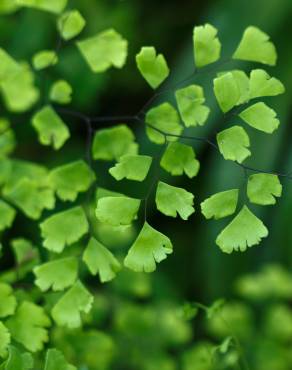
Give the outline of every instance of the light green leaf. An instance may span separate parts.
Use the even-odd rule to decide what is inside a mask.
[[[20,182],[15,185],[12,189],[5,191],[5,198],[7,199],[16,206],[23,211],[26,216],[33,219],[39,219],[44,209],[53,209],[55,205],[55,200],[53,190],[48,188],[42,188],[33,181],[26,178],[22,178]]]
[[[110,68],[110,67],[121,68],[125,65],[127,56],[128,42],[118,33],[113,29],[109,29],[100,33],[95,36],[82,41],[78,42],[77,43],[78,48],[93,72],[98,73],[103,72]]]
[[[68,0],[16,0],[17,4],[22,6],[34,8],[54,13],[60,13],[65,9]]]
[[[46,328],[50,326],[50,321],[43,308],[31,302],[24,301],[18,308],[15,315],[7,320],[6,324],[11,334],[12,338],[16,341],[20,343],[27,349],[32,352],[34,352],[42,350],[44,346],[44,343],[48,341],[48,332]]]
[[[36,70],[40,70],[56,65],[58,62],[58,57],[54,50],[44,50],[35,54],[32,61],[33,65]]]
[[[281,81],[275,78],[270,76],[265,70],[260,69],[256,69],[251,71],[250,78],[250,97],[251,99],[259,97],[272,96],[276,96],[285,92],[285,88]]]
[[[38,132],[39,140],[43,145],[52,145],[55,150],[60,149],[68,139],[70,136],[69,130],[65,124],[53,109],[51,106],[46,106],[43,108],[33,116],[32,123],[33,126],[36,130]]]
[[[2,365],[0,368],[2,370],[28,370],[33,368],[34,363],[33,358],[30,353],[26,352],[22,353],[16,348],[15,347],[10,345],[8,348],[8,357],[6,361]]]
[[[177,212],[183,220],[187,220],[191,214],[195,212],[193,205],[194,195],[184,189],[172,186],[165,183],[161,181],[159,181],[156,194],[156,205],[158,210],[167,216],[177,217]]]
[[[232,251],[245,251],[247,247],[251,247],[260,243],[262,238],[268,237],[268,231],[267,229],[260,219],[259,219],[249,210],[247,206],[244,206],[238,214],[231,222],[218,236],[216,240],[216,243],[224,253],[232,253]]]
[[[203,202],[201,204],[201,210],[206,219],[214,218],[216,220],[232,215],[235,211],[237,206],[238,201],[239,189],[233,189],[231,190],[225,191],[217,193],[208,198]]]
[[[153,142],[157,144],[165,144],[165,137],[166,135],[169,141],[173,141],[177,140],[176,135],[180,135],[183,131],[183,127],[181,126],[179,116],[175,108],[169,103],[163,103],[158,106],[153,108],[148,111],[145,119],[146,125],[146,132],[149,139]]]
[[[0,158],[8,156],[10,154],[14,151],[16,145],[16,141],[14,132],[10,127],[10,123],[7,119],[3,118],[0,118]]]
[[[202,26],[198,26],[194,28],[193,35],[194,53],[195,63],[197,67],[202,67],[208,64],[212,63],[216,61],[220,58],[221,48],[221,44],[217,36],[217,29],[213,26],[209,24],[206,24]]]
[[[249,176],[247,187],[247,194],[249,199],[251,203],[262,205],[272,205],[276,203],[275,197],[281,197],[282,193],[282,186],[279,180],[278,176],[271,174],[260,173]]]
[[[71,329],[81,327],[81,312],[88,313],[91,309],[93,302],[93,297],[87,290],[80,281],[77,281],[60,299],[52,309],[52,316],[58,325],[67,327]]]
[[[133,155],[138,153],[138,145],[135,141],[135,138],[133,133],[126,125],[122,124],[114,127],[98,130],[95,134],[93,142],[92,151],[93,158],[96,160],[105,160],[109,161],[114,160],[119,160],[121,156],[128,154]]]
[[[0,318],[3,318],[14,314],[16,307],[17,304],[15,296],[13,295],[13,291],[10,285],[8,285],[4,283],[0,283]]]
[[[15,218],[16,214],[16,211],[9,205],[5,202],[1,200],[0,201],[0,231],[2,231],[6,229],[11,227]]]
[[[87,246],[83,255],[83,259],[92,275],[96,275],[98,273],[102,283],[110,281],[115,278],[116,274],[120,271],[121,267],[118,261],[110,251],[94,238],[91,238]]]
[[[195,126],[199,125],[202,126],[206,121],[209,115],[210,111],[208,107],[203,104],[205,101],[203,88],[198,85],[190,85],[190,86],[177,90],[175,94],[178,107],[180,113],[183,121],[186,127]]]
[[[73,285],[77,278],[78,274],[78,260],[74,257],[69,257],[51,261],[36,267],[35,267],[33,271],[36,277],[35,283],[42,291],[46,291],[50,289],[50,288],[54,291],[61,291]]]
[[[59,104],[68,104],[71,102],[72,98],[72,93],[73,91],[71,86],[67,81],[63,80],[59,80],[55,82],[51,88],[50,93],[50,100]]]
[[[218,103],[222,111],[225,113],[231,110],[235,106],[236,106],[241,98],[239,85],[232,72],[228,72],[214,79],[213,83],[214,93],[216,97]]]
[[[49,181],[50,185],[56,192],[59,198],[64,201],[75,201],[79,192],[86,192],[95,180],[95,174],[87,164],[87,163],[82,160],[79,160],[63,165],[56,168],[51,171],[49,177]]]
[[[233,59],[237,59],[257,62],[274,66],[277,60],[277,55],[275,47],[273,43],[269,40],[269,36],[258,28],[253,26],[249,26],[245,30],[239,45],[233,55]]]
[[[240,97],[236,104],[236,105],[240,105],[249,101],[249,92],[250,94],[249,88],[250,90],[249,83],[249,78],[245,72],[240,70],[230,70],[232,71],[224,72],[219,72],[217,76],[221,76],[227,73],[231,73],[238,87]]]
[[[258,102],[244,110],[239,115],[246,123],[255,128],[266,133],[272,133],[279,127],[280,121],[276,117],[276,113],[273,109],[269,108],[266,104],[262,102]]]
[[[61,35],[64,40],[69,40],[81,33],[87,23],[81,14],[77,9],[75,9],[66,12],[62,14],[57,23],[58,29]]]
[[[13,190],[14,187],[20,183],[25,179],[35,183],[40,188],[47,188],[47,177],[48,173],[47,169],[43,166],[36,163],[31,162],[27,161],[13,159],[13,160],[0,161],[1,166],[0,177],[0,181],[4,184],[3,193],[4,196]],[[1,176],[3,173],[3,179]]]
[[[44,247],[54,252],[58,253],[62,252],[66,245],[70,245],[76,242],[84,235],[88,232],[88,222],[84,210],[80,207],[77,206],[68,210],[55,214],[51,216],[44,221],[40,225],[42,236],[44,239]]]
[[[46,354],[45,365],[45,366],[44,370],[77,370],[77,368],[76,367],[69,364],[68,363],[65,358],[61,351],[60,351],[56,349],[49,349]]]
[[[118,181],[125,179],[137,181],[143,181],[146,177],[149,171],[152,161],[152,157],[148,156],[140,155],[125,155],[121,157],[119,162],[113,167],[109,169],[109,173]]]
[[[10,334],[8,330],[2,322],[0,320],[0,358],[2,357],[6,357],[9,344],[10,344],[11,338]],[[15,370],[17,370],[16,368]]]
[[[230,160],[235,161],[242,163],[247,157],[251,155],[251,152],[246,148],[249,148],[250,144],[249,138],[245,130],[240,126],[233,126],[229,128],[222,131],[217,134],[217,141],[219,148],[220,152],[226,160]]]
[[[195,177],[198,173],[200,167],[200,163],[196,158],[193,148],[187,145],[183,144],[179,142],[175,142],[169,144],[164,154],[163,155],[160,163],[161,167],[171,174],[173,176],[178,176],[184,173],[190,178]]]
[[[19,6],[16,4],[16,0],[2,0],[0,4],[0,14],[10,14],[18,10]]]
[[[39,98],[40,94],[38,89],[34,86],[35,78],[32,72],[30,67],[26,63],[18,64],[14,61],[11,65],[7,65],[4,69],[9,73],[4,77],[0,84],[1,90],[6,108],[11,112],[20,113],[27,111],[32,108]],[[4,55],[0,52],[0,58]],[[0,81],[2,71],[0,69]]]
[[[103,197],[98,201],[97,206],[95,213],[98,220],[102,222],[110,224],[114,226],[125,225],[131,224],[133,220],[137,218],[137,213],[139,209],[141,201],[140,200],[124,196],[119,197],[115,196],[114,197],[108,196],[110,197]]]
[[[172,253],[172,244],[169,238],[164,235],[153,228],[146,222],[145,222],[143,227],[141,231],[136,240],[129,250],[127,255],[124,261],[126,267],[137,272],[141,272],[144,271],[148,273],[155,271],[156,267],[156,263],[160,263],[162,261],[167,258],[167,255]]]
[[[161,54],[156,55],[156,51],[154,47],[142,47],[140,53],[136,55],[136,60],[137,66],[140,72],[145,79],[154,90],[168,77],[169,73],[169,69],[166,61],[163,55]]]

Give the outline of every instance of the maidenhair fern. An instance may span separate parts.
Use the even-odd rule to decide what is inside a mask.
[[[279,126],[280,122],[275,111],[260,98],[284,93],[284,85],[276,78],[271,76],[263,69],[254,69],[248,74],[240,70],[221,70],[221,49],[220,34],[214,26],[206,24],[194,28],[193,37],[194,59],[194,73],[178,88],[171,89],[176,105],[162,99],[167,89],[158,90],[136,115],[124,117],[91,117],[87,114],[60,107],[71,102],[73,92],[70,82],[57,77],[46,97],[36,86],[35,77],[40,69],[48,69],[59,62],[58,50],[41,50],[32,56],[32,64],[17,61],[3,49],[0,49],[0,85],[3,102],[8,112],[16,113],[29,112],[36,140],[56,151],[70,144],[71,117],[80,118],[88,133],[87,162],[79,158],[72,162],[49,168],[10,156],[15,147],[13,127],[4,117],[0,122],[0,180],[1,188],[0,211],[0,232],[10,229],[18,212],[38,223],[41,240],[32,242],[19,237],[11,242],[19,270],[16,275],[2,275],[0,286],[0,355],[3,360],[2,370],[23,370],[32,368],[32,357],[28,352],[41,351],[49,339],[50,325],[78,328],[82,325],[83,314],[89,313],[93,304],[93,297],[82,280],[85,268],[93,276],[99,275],[100,282],[110,282],[123,268],[139,272],[153,272],[159,264],[173,252],[175,259],[175,247],[169,237],[159,231],[160,226],[147,218],[147,204],[150,193],[154,193],[157,210],[169,217],[179,217],[186,220],[197,215],[200,209],[206,219],[219,219],[230,217],[215,242],[224,253],[243,251],[258,244],[268,236],[268,229],[250,208],[250,203],[263,206],[275,204],[282,193],[281,177],[292,179],[291,174],[270,173],[247,166],[245,161],[256,151],[250,138],[250,130],[257,130],[263,135],[273,133]],[[80,34],[87,25],[83,16],[77,9],[66,9],[67,0],[16,0],[15,8],[28,7],[50,12],[55,15],[61,43],[79,37],[74,42],[79,52],[80,63],[85,62],[93,73],[102,73],[111,68],[123,68],[128,55],[128,41],[115,29],[108,29],[86,38]],[[192,143],[200,141],[215,148],[222,159],[242,167],[248,174],[246,189],[223,189],[204,200],[184,189],[174,186],[169,178],[167,183],[160,180],[159,167],[173,176],[186,176],[192,179],[199,174],[200,162]],[[266,34],[256,27],[250,26],[245,31],[230,59],[256,62],[272,66],[276,64],[277,56],[275,47]],[[204,87],[190,81],[210,64],[218,70],[212,82],[214,95],[223,114],[233,114],[232,126],[222,126],[215,140],[194,135],[198,126],[207,125],[212,111],[205,96]],[[153,90],[161,87],[170,74],[167,58],[152,46],[144,46],[136,55],[137,70]],[[93,161],[110,161],[109,174],[117,181],[127,180],[141,182],[152,176],[152,167],[159,168],[146,198],[138,199],[134,193],[125,195],[103,188],[99,180],[101,173],[94,173]],[[95,234],[96,221],[126,230],[134,224],[139,230],[126,255],[117,255]],[[45,306],[29,301],[26,296],[16,295],[11,285],[32,271],[35,277],[35,285],[47,299]],[[153,157],[140,148],[133,131],[127,126],[126,122],[135,122],[137,129],[145,128],[148,139],[154,144],[161,147],[159,158]],[[45,370],[75,370],[58,350],[48,349],[45,359]],[[227,338],[216,350],[223,352],[231,345],[233,339]],[[112,127],[98,129],[94,122],[112,121]],[[240,288],[246,291],[252,282],[246,280]],[[86,201],[80,202],[79,193],[86,193]],[[30,262],[29,269],[22,269],[24,260]],[[50,209],[50,216],[42,217],[44,209]],[[184,134],[187,127],[193,129],[193,135]],[[242,307],[232,307],[234,316]],[[214,320],[212,330],[221,330]],[[55,208],[57,202],[63,203],[62,210]],[[203,351],[204,346],[197,349],[199,354]],[[238,196],[245,191],[248,197]]]

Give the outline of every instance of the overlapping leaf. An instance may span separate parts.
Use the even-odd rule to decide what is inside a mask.
[[[175,94],[180,114],[184,123],[187,127],[200,125],[200,126],[204,125],[210,113],[210,109],[204,104],[205,100],[203,88],[198,85],[191,85],[184,88],[177,90]]]
[[[235,78],[232,72],[227,72],[214,79],[213,84],[214,82],[214,92],[218,103],[222,111],[225,113],[231,110],[235,106],[237,105],[241,97],[241,92],[237,81],[239,80]]]

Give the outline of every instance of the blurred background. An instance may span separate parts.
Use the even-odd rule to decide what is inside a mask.
[[[199,211],[200,202],[215,192],[240,187],[244,193],[245,179],[241,168],[223,160],[212,148],[199,143],[193,145],[202,167],[197,178],[190,180],[184,176],[171,178],[161,169],[161,179],[191,191],[195,196],[196,213],[186,222],[165,217],[156,210],[153,198],[148,207],[148,218],[150,223],[172,239],[175,252],[157,268],[156,272],[148,276],[123,271],[113,283],[102,286],[94,279],[87,277],[90,287],[97,291],[96,317],[89,319],[106,334],[113,333],[115,346],[118,342],[118,363],[107,367],[112,348],[106,337],[95,338],[101,347],[92,347],[81,361],[75,352],[82,351],[70,336],[65,341],[63,332],[54,334],[54,341],[67,351],[68,356],[81,363],[80,369],[175,369],[180,355],[176,345],[185,350],[197,340],[209,338],[199,323],[186,322],[175,316],[171,307],[180,307],[186,302],[201,302],[208,305],[220,297],[233,300],[236,296],[235,282],[243,275],[256,273],[269,264],[277,264],[291,273],[292,261],[292,181],[283,179],[283,195],[274,207],[251,207],[269,228],[270,236],[260,244],[243,253],[223,254],[215,244],[216,236],[230,220],[206,221]],[[153,104],[165,101],[174,102],[174,86],[192,72],[194,67],[192,40],[193,26],[209,22],[218,29],[223,48],[223,58],[230,56],[237,45],[245,28],[250,25],[257,26],[270,35],[278,50],[278,63],[276,67],[264,69],[283,82],[286,87],[286,94],[266,101],[277,112],[281,122],[279,130],[271,136],[248,130],[251,140],[252,155],[247,164],[261,169],[286,173],[292,169],[291,123],[292,73],[291,23],[292,15],[292,0],[286,0],[138,0],[71,0],[70,7],[79,9],[88,22],[82,38],[112,27],[129,40],[129,56],[126,68],[95,75],[91,73],[72,42],[65,45],[59,53],[60,63],[51,69],[44,89],[49,87],[50,83],[61,76],[73,86],[74,93],[71,108],[93,116],[135,115],[153,93],[140,75],[135,65],[135,56],[142,46],[153,46],[165,55],[172,72],[165,87],[171,91],[159,97]],[[36,10],[25,9],[7,16],[0,16],[0,45],[17,59],[30,61],[34,53],[42,49],[54,48],[58,38],[54,16]],[[0,113],[8,116],[16,125],[17,150],[13,156],[42,163],[50,168],[86,155],[86,129],[80,120],[64,117],[71,131],[71,141],[57,154],[39,145],[34,132],[29,124],[30,114],[12,115],[4,111]],[[217,71],[198,76],[194,82],[205,87],[207,105],[211,106],[212,112],[206,126],[193,129],[197,136],[212,137],[228,123],[237,123],[236,117],[227,122],[217,105],[212,92],[212,81]],[[118,254],[124,254],[140,227],[140,222],[130,230],[109,229],[96,224],[96,231],[101,239]],[[126,181],[117,184],[106,172],[110,165],[101,162],[95,163],[99,186],[133,196],[142,197],[152,181],[139,186]],[[6,238],[24,236],[39,244],[38,228],[20,217]],[[143,128],[130,122],[115,122],[129,124],[141,145],[141,153],[157,155],[159,148],[148,141]],[[229,62],[221,70],[239,68],[248,71],[255,66],[250,63]],[[285,359],[284,365],[271,367],[250,366],[251,369],[290,369],[292,362]],[[104,359],[96,363],[96,348],[100,348]],[[187,370],[204,370],[212,367],[192,367],[192,360]],[[96,124],[96,129],[114,124],[105,122]],[[159,357],[167,359],[162,363],[152,360]],[[156,330],[159,321],[164,329]],[[163,318],[158,316],[161,308]],[[145,364],[141,365],[142,354]],[[169,346],[164,343],[173,340]],[[260,304],[254,309],[259,311]]]

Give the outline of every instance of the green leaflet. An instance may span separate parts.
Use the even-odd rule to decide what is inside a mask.
[[[86,192],[95,180],[95,174],[87,164],[87,163],[82,160],[78,160],[71,163],[60,166],[52,170],[49,175],[49,181],[50,185],[56,192],[59,198],[64,201],[75,201],[79,192]]]
[[[233,251],[245,251],[247,247],[251,247],[260,243],[261,239],[268,236],[268,231],[267,229],[260,219],[259,219],[249,210],[247,206],[244,206],[242,209],[226,228],[219,234],[216,240],[216,244],[219,246],[222,251],[226,253],[230,253]]]
[[[1,366],[1,370],[26,370],[33,369],[34,362],[31,354],[27,352],[21,353],[18,349],[13,346],[10,345],[8,348],[8,357],[6,361]]]
[[[50,326],[50,321],[43,308],[31,302],[24,301],[18,308],[15,315],[7,320],[6,324],[11,334],[12,338],[16,341],[20,343],[27,349],[31,352],[39,351],[43,349],[44,345],[48,340],[48,332],[46,328]]]
[[[191,214],[195,212],[193,205],[194,195],[184,189],[172,186],[165,183],[161,181],[159,181],[156,193],[156,205],[158,210],[167,216],[177,217],[177,212],[183,220],[187,220]]]
[[[285,93],[285,88],[281,81],[275,78],[270,76],[265,70],[260,69],[256,69],[251,71],[250,76],[250,99],[257,98],[257,97],[274,96]]]
[[[198,26],[194,28],[193,35],[194,53],[195,63],[197,67],[202,67],[208,64],[212,63],[216,61],[220,58],[221,48],[221,44],[217,36],[217,29],[213,26],[209,24],[206,24],[202,26]]]
[[[169,69],[166,61],[163,55],[161,54],[156,55],[156,51],[154,47],[142,47],[140,53],[136,55],[136,60],[137,66],[140,72],[145,79],[154,90],[168,77],[169,73]]]
[[[158,106],[151,109],[147,112],[145,120],[146,124],[146,132],[149,139],[153,142],[157,144],[165,144],[165,136],[168,136],[168,141],[173,141],[177,140],[176,135],[180,135],[183,131],[183,127],[181,126],[179,116],[175,108],[169,103],[163,103]]]
[[[55,349],[49,349],[46,354],[45,365],[45,366],[44,370],[77,370],[77,368],[76,367],[69,364],[68,363],[65,358],[63,354],[59,350]]]
[[[52,86],[50,90],[50,100],[59,104],[68,104],[70,103],[72,99],[72,95],[73,91],[71,86],[67,81],[63,80],[57,80]]]
[[[177,176],[185,174],[190,178],[195,177],[198,173],[200,167],[200,163],[195,157],[195,153],[192,147],[186,145],[179,142],[174,142],[169,144],[165,152],[162,157],[160,164],[162,168],[168,172],[173,176]]]
[[[136,181],[143,181],[146,177],[148,173],[151,166],[152,161],[152,157],[143,155],[125,155],[120,158],[120,161],[113,167],[109,169],[109,173],[118,181],[125,179]]]
[[[88,313],[91,309],[93,302],[93,297],[87,290],[80,281],[77,281],[60,299],[52,309],[52,316],[56,323],[61,326],[65,326],[72,329],[77,328],[81,326],[81,312]]]
[[[10,285],[4,283],[0,283],[0,318],[5,318],[5,317],[13,315],[15,311],[17,303],[16,300],[15,296],[13,295],[13,291]]]
[[[6,229],[11,227],[15,218],[16,214],[16,211],[9,205],[5,202],[1,200],[0,201],[0,231],[2,231]]]
[[[61,16],[58,20],[57,25],[59,31],[63,39],[67,41],[75,37],[81,33],[87,23],[81,14],[77,9],[76,9],[65,12]]]
[[[16,206],[23,211],[26,216],[33,219],[39,219],[44,209],[53,209],[55,205],[55,201],[54,194],[52,189],[46,188],[42,189],[33,181],[23,178],[15,187],[10,190],[5,191],[5,198],[7,199]]]
[[[35,70],[40,70],[56,65],[58,62],[58,57],[54,50],[44,50],[35,54],[32,61]]]
[[[262,205],[272,205],[276,203],[276,197],[281,197],[282,193],[282,186],[279,180],[278,176],[271,174],[260,173],[249,176],[247,187],[247,194],[249,199],[251,203]]]
[[[7,119],[3,118],[0,118],[0,158],[8,156],[10,154],[14,151],[16,145],[16,141],[14,132],[10,127],[10,123]]]
[[[88,232],[88,222],[84,210],[80,207],[75,207],[68,210],[54,214],[48,218],[43,222],[40,225],[42,236],[44,239],[44,247],[51,251],[58,253],[62,252],[66,245],[70,245],[76,242],[84,235]]]
[[[255,128],[266,133],[272,133],[279,127],[280,121],[276,117],[276,113],[273,109],[269,108],[266,104],[262,102],[258,102],[244,110],[239,115],[246,123]]]
[[[219,148],[220,152],[226,160],[230,160],[235,161],[242,163],[247,157],[251,155],[251,152],[246,148],[249,148],[250,144],[249,138],[245,130],[240,126],[233,126],[229,128],[222,131],[217,134],[217,141]]]
[[[213,83],[214,93],[216,97],[218,103],[222,111],[225,113],[229,111],[238,104],[238,102],[241,98],[239,86],[237,80],[234,76],[232,72],[228,72],[214,79]]]
[[[155,271],[156,267],[156,263],[160,263],[162,261],[167,258],[167,255],[172,253],[172,244],[169,238],[164,235],[153,228],[146,222],[145,222],[143,227],[138,236],[136,240],[129,250],[127,255],[124,261],[126,267],[137,272],[141,272],[144,271],[148,273]]]
[[[99,274],[100,279],[102,283],[110,281],[115,278],[116,274],[120,271],[121,267],[120,263],[118,261],[110,251],[104,246],[94,238],[91,238],[84,252],[83,256],[83,260],[87,266],[91,274],[94,275]]]
[[[28,240],[21,238],[16,238],[18,239],[13,239],[11,242],[11,247],[12,247],[15,258],[16,263],[18,266],[34,260],[38,262],[39,257],[39,253],[37,248]]]
[[[270,65],[272,66],[276,65],[277,57],[276,49],[273,43],[269,40],[269,36],[258,28],[253,26],[249,26],[245,30],[239,45],[233,55],[233,59],[237,59],[257,62]]]
[[[184,88],[177,90],[175,94],[178,107],[180,114],[185,125],[187,127],[200,125],[200,126],[204,125],[209,115],[210,111],[208,107],[204,105],[205,100],[203,88],[198,85],[191,85]]]
[[[6,357],[8,347],[10,343],[11,339],[10,333],[3,323],[0,320],[0,358],[2,357]]]
[[[49,106],[45,106],[33,116],[32,120],[32,124],[38,134],[39,140],[42,144],[47,146],[52,145],[55,150],[60,149],[68,139],[70,136],[69,130],[65,124],[53,109],[53,108]]]
[[[29,65],[25,63],[18,64],[9,57],[4,51],[0,49],[0,54],[1,62],[4,55],[4,67],[0,71],[0,86],[6,108],[11,112],[20,113],[27,111],[32,108],[39,98],[39,90],[34,86],[35,78]]]
[[[226,217],[233,214],[236,210],[237,205],[238,201],[239,189],[233,189],[217,193],[206,199],[205,201],[201,203],[201,210],[206,219],[214,218],[216,220]]]
[[[60,13],[65,9],[68,0],[16,0],[17,4],[22,6],[34,8],[54,13]]]
[[[124,196],[115,196],[113,197],[110,196],[99,199],[95,213],[96,216],[99,221],[110,224],[114,226],[125,225],[130,225],[133,220],[137,218],[137,213],[139,209],[141,201],[140,200]]]
[[[36,267],[35,267],[33,271],[36,277],[35,283],[42,291],[46,291],[50,289],[50,288],[54,291],[61,291],[73,285],[77,278],[78,274],[78,261],[76,257],[69,257],[51,261]]]
[[[118,160],[124,155],[129,154],[133,155],[138,153],[138,145],[135,141],[135,137],[133,133],[130,128],[123,124],[109,128],[98,130],[95,134],[93,142],[92,151],[92,155],[95,160],[105,160],[109,161],[114,160]]]
[[[291,310],[289,305],[284,303],[275,303],[269,307],[266,313],[265,318],[265,331],[267,335],[272,337],[280,341],[287,342],[292,339],[292,315]]]
[[[90,67],[93,72],[98,73],[103,72],[112,67],[118,68],[122,68],[126,62],[127,55],[128,49],[128,42],[118,33],[113,29],[109,29],[100,33],[93,37],[77,42],[77,45],[82,55]]]

